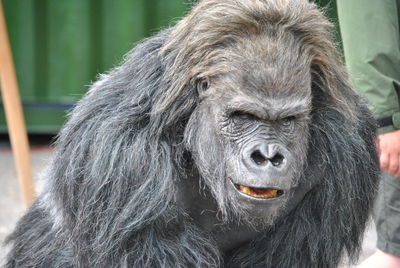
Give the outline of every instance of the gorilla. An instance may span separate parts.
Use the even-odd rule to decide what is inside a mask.
[[[305,0],[202,0],[176,25],[141,42],[127,55],[122,64],[100,77],[73,110],[57,139],[54,158],[44,176],[45,184],[36,202],[21,219],[7,241],[9,250],[6,267],[274,267],[322,268],[337,267],[345,257],[355,262],[377,189],[379,170],[374,144],[376,125],[364,102],[351,87],[339,53],[332,42],[331,25],[316,5]]]

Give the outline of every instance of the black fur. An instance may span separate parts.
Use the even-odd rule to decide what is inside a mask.
[[[345,253],[353,260],[357,258],[361,240],[375,195],[378,175],[377,157],[374,147],[375,123],[365,105],[348,85],[346,74],[330,38],[328,23],[314,5],[302,0],[206,0],[199,3],[187,17],[174,28],[165,30],[139,44],[126,57],[122,65],[101,76],[75,108],[59,135],[54,158],[46,174],[44,190],[7,240],[10,247],[6,267],[277,267],[336,267]],[[203,174],[223,177],[225,158],[212,135],[197,137],[197,133],[211,126],[197,108],[201,102],[201,95],[195,87],[194,76],[212,69],[205,63],[213,49],[218,49],[223,55],[227,38],[218,45],[211,40],[224,39],[218,27],[231,27],[231,39],[247,38],[239,34],[233,19],[239,18],[245,20],[250,16],[274,38],[274,31],[281,28],[293,34],[295,43],[302,47],[309,60],[301,67],[311,75],[312,104],[310,114],[307,154],[303,156],[306,160],[303,170],[299,170],[298,185],[306,189],[294,208],[288,208],[269,225],[248,227],[257,229],[253,238],[227,250],[223,249],[221,239],[207,228],[201,217],[196,218],[191,199],[179,194],[187,189],[186,184],[199,185],[189,197],[209,204],[220,230],[251,225],[238,205],[223,196],[224,188]],[[198,159],[207,159],[221,164],[212,172],[205,168]],[[217,27],[203,27],[202,15],[210,24],[215,20],[222,24]],[[233,18],[212,16],[216,10],[229,12]],[[284,63],[298,56],[294,53],[286,53],[283,47]],[[201,39],[203,33],[209,39]]]

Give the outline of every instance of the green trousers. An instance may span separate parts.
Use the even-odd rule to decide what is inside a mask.
[[[342,38],[346,64],[355,89],[365,96],[376,118],[392,116],[393,125],[388,126],[378,129],[380,133],[388,132],[400,129],[400,111],[399,107],[400,77],[400,41],[399,34],[400,0],[337,0],[339,22]],[[383,173],[378,196],[375,207],[374,216],[378,237],[377,247],[383,251],[400,256],[400,179]]]
[[[400,129],[400,107],[399,103],[400,79],[400,53],[399,24],[400,0],[337,0],[339,22],[346,62],[353,83],[356,89],[366,97],[369,102],[370,107],[376,118],[389,116],[393,116],[393,125],[380,130],[380,133],[392,131],[396,129]]]
[[[399,256],[400,256],[400,179],[384,173],[381,180],[378,197],[375,206],[374,217],[378,236],[377,247],[383,251]]]

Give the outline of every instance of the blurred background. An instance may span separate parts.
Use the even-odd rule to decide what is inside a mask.
[[[2,0],[13,56],[30,144],[30,152],[33,168],[33,177],[36,183],[51,157],[51,144],[55,136],[67,118],[67,113],[88,89],[89,85],[96,80],[97,75],[106,71],[119,63],[125,54],[138,42],[163,28],[173,25],[193,4],[185,0],[49,0]],[[0,107],[0,244],[11,230],[25,209],[20,194],[15,167],[9,140],[2,99]],[[325,9],[332,22],[337,26],[336,8],[335,1],[321,0],[316,2]],[[337,43],[340,48],[340,35],[336,26]],[[0,259],[3,251],[0,245]]]
[[[185,12],[192,5],[184,0],[67,0],[63,1],[49,0],[3,0],[3,4],[9,33],[24,111],[26,124],[29,134],[56,134],[65,120],[66,111],[74,105],[88,89],[88,85],[96,79],[97,74],[104,72],[119,63],[124,55],[139,41],[165,27],[173,25]],[[327,8],[328,14],[336,23],[336,9],[334,1],[321,0],[317,3]],[[7,129],[2,104],[0,110],[0,134],[7,134]]]
[[[66,112],[87,90],[90,83],[96,79],[96,75],[105,71],[120,62],[124,54],[132,48],[135,43],[164,27],[171,25],[183,14],[189,5],[180,0],[68,0],[64,1],[50,0],[4,0],[3,2],[14,59],[25,115],[26,124],[29,134],[53,134],[57,133],[64,121]],[[0,132],[4,134],[7,130],[4,114],[0,107]]]

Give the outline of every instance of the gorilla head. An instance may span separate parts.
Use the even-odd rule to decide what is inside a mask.
[[[222,48],[230,57],[218,53],[213,61],[225,66],[206,74],[199,73],[196,86],[199,96],[199,103],[190,117],[185,133],[188,149],[192,154],[202,177],[210,187],[223,212],[241,213],[240,217],[247,219],[261,219],[271,223],[275,216],[285,214],[283,207],[295,202],[302,193],[296,188],[303,169],[307,153],[312,95],[311,88],[310,56],[305,53],[299,54],[302,46],[290,35],[282,36],[272,47],[271,40],[266,33],[261,32],[255,36],[243,36],[239,42],[230,42]],[[297,57],[287,57],[283,62],[281,57],[286,54]]]

